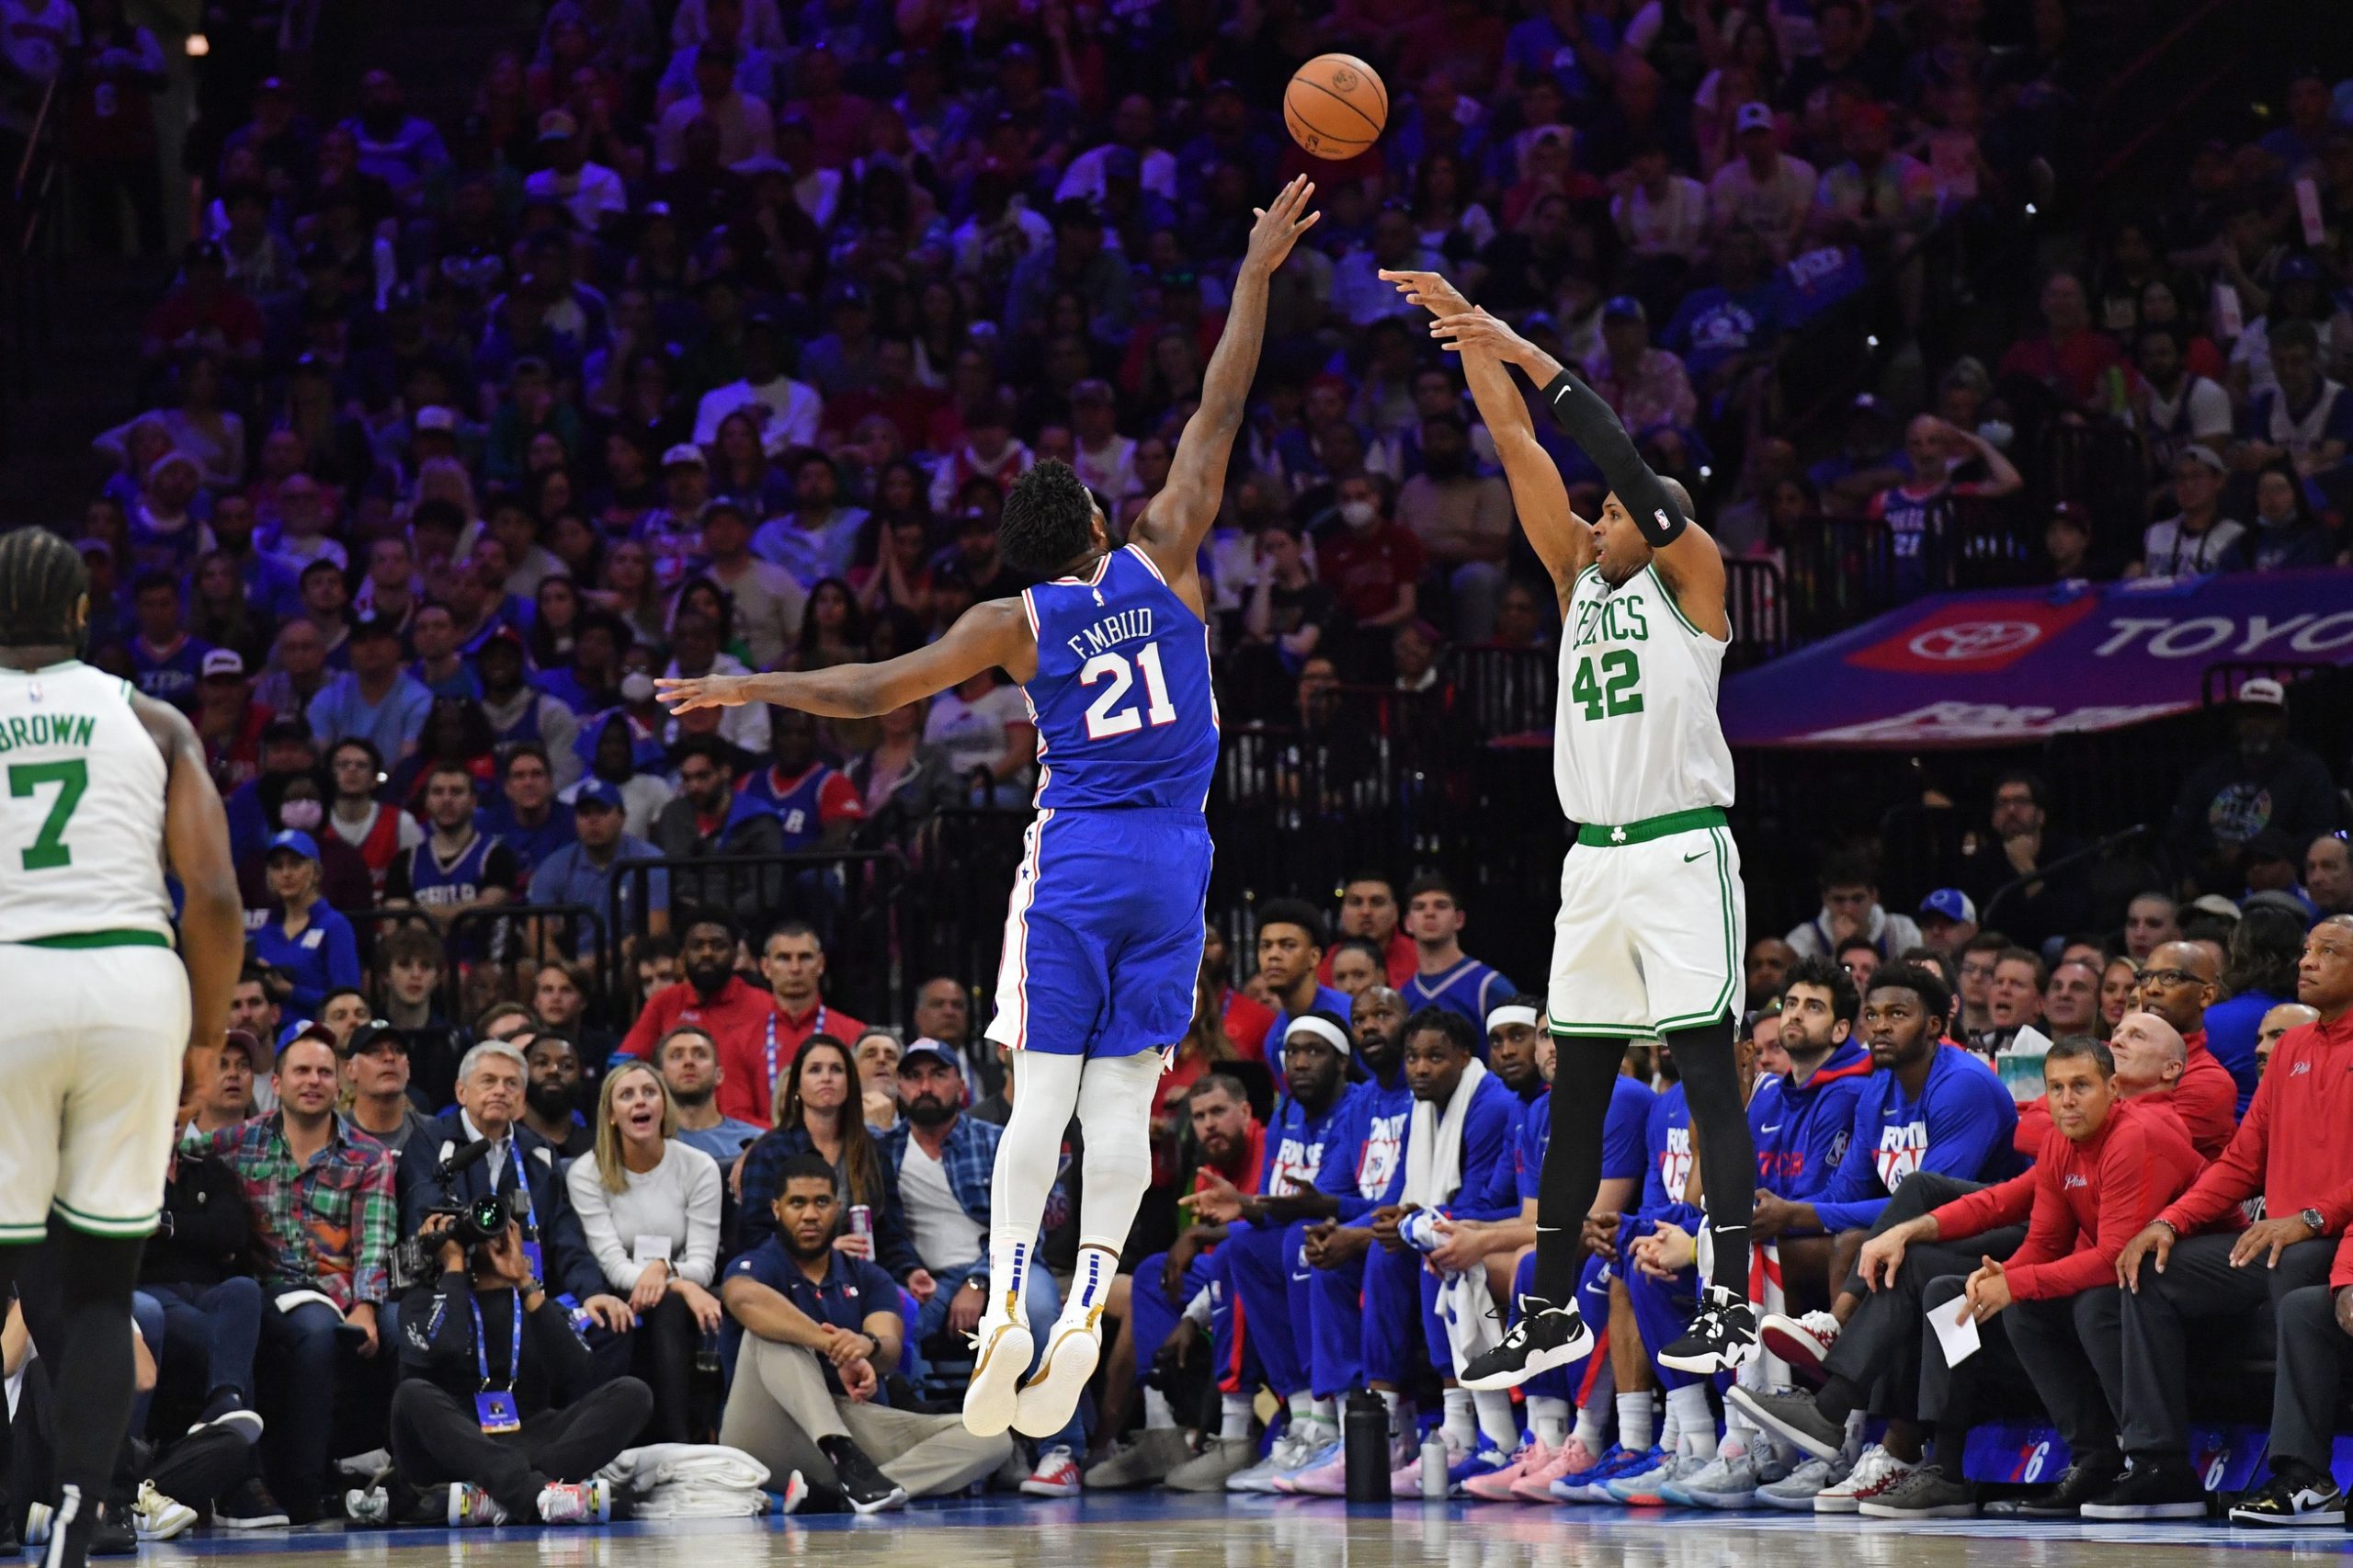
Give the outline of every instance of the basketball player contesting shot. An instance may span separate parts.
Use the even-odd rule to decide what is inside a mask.
[[[0,538],[0,997],[6,998],[8,1089],[0,1097],[0,1304],[21,1280],[28,1327],[52,1369],[59,1408],[75,1414],[57,1429],[55,1507],[45,1568],[83,1568],[128,1422],[133,1390],[131,1299],[143,1238],[156,1228],[186,1051],[221,1051],[244,949],[243,919],[225,815],[198,737],[184,715],[78,659],[88,612],[88,574],[76,548],[46,530],[27,526]],[[176,955],[166,865],[184,889]],[[31,1244],[48,1244],[41,1267],[28,1269]]]
[[[1307,210],[1314,187],[1300,177],[1260,211],[1234,284],[1228,320],[1162,490],[1116,549],[1100,508],[1067,465],[1048,460],[1017,480],[1005,499],[999,546],[1009,565],[1051,579],[1019,597],[974,606],[933,645],[878,665],[657,682],[676,711],[757,700],[835,718],[877,715],[999,666],[1021,682],[1040,734],[1037,806],[1010,902],[991,1040],[1014,1047],[1015,1104],[993,1170],[987,1293],[963,1420],[974,1434],[1053,1435],[1067,1423],[1098,1357],[1104,1300],[1150,1175],[1148,1125],[1165,1051],[1182,1038],[1193,1011],[1211,850],[1202,813],[1219,753],[1198,551],[1222,505],[1225,471],[1260,353],[1271,274],[1319,215]],[[1028,1383],[1017,1382],[1035,1353],[1022,1302],[1064,1128],[1074,1111],[1086,1134],[1080,1251],[1071,1294]]]
[[[1729,629],[1722,558],[1711,537],[1692,524],[1691,498],[1644,463],[1613,410],[1588,384],[1432,273],[1383,271],[1380,276],[1438,317],[1431,334],[1461,357],[1468,382],[1502,459],[1522,527],[1553,579],[1563,617],[1554,767],[1563,810],[1579,831],[1564,863],[1547,1011],[1559,1048],[1551,1105],[1553,1129],[1541,1176],[1533,1286],[1501,1344],[1470,1363],[1459,1381],[1472,1390],[1508,1387],[1588,1353],[1593,1335],[1575,1307],[1580,1227],[1597,1188],[1609,1094],[1630,1038],[1656,1037],[1672,1047],[1696,1126],[1712,1246],[1711,1281],[1688,1335],[1657,1353],[1662,1365],[1701,1376],[1740,1366],[1756,1353],[1756,1324],[1747,1297],[1755,1155],[1734,1061],[1734,1021],[1741,1008],[1744,904],[1737,851],[1725,824],[1734,779],[1715,703]],[[1505,366],[1526,369],[1570,436],[1599,466],[1611,489],[1596,521],[1576,517],[1556,469],[1536,441],[1525,402]]]

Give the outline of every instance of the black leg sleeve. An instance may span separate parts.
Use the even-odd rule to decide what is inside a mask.
[[[692,1439],[690,1404],[694,1357],[699,1342],[699,1330],[684,1298],[670,1293],[642,1317],[641,1326],[632,1333],[637,1342],[632,1370],[654,1392],[653,1419],[645,1434],[651,1442],[686,1442]]]
[[[86,1499],[105,1497],[117,1465],[128,1425],[134,1379],[131,1301],[144,1239],[89,1236],[52,1220],[44,1256],[27,1280],[24,1300],[28,1329],[46,1358],[56,1348],[50,1373],[57,1408],[74,1416],[59,1424],[55,1436],[56,1482],[78,1487]]]
[[[1757,1177],[1756,1161],[1734,1060],[1733,1022],[1728,1015],[1711,1024],[1670,1033],[1665,1039],[1680,1072],[1697,1137],[1709,1226],[1713,1239],[1712,1283],[1744,1300],[1748,1296],[1750,1267],[1749,1228]]]
[[[1556,1037],[1556,1065],[1551,1097],[1551,1132],[1539,1188],[1538,1233],[1531,1293],[1554,1306],[1572,1304],[1584,1261],[1579,1235],[1600,1183],[1603,1139],[1613,1087],[1625,1056],[1624,1040]]]

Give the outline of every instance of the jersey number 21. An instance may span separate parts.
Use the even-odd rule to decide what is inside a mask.
[[[1175,722],[1177,713],[1168,693],[1157,643],[1146,643],[1132,659],[1118,652],[1100,653],[1087,661],[1077,676],[1080,686],[1089,688],[1107,679],[1109,683],[1091,702],[1086,713],[1088,739],[1098,741],[1131,733],[1142,728],[1148,716],[1151,726],[1157,727]],[[1135,705],[1120,706],[1130,691],[1138,667],[1142,671],[1147,703],[1141,711]]]

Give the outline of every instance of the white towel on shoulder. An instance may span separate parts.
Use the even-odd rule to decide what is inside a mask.
[[[1403,1201],[1427,1209],[1441,1209],[1455,1198],[1462,1183],[1461,1154],[1463,1126],[1472,1099],[1489,1072],[1476,1059],[1470,1062],[1442,1114],[1426,1102],[1415,1102],[1406,1149]],[[1442,1276],[1437,1309],[1446,1330],[1456,1373],[1500,1339],[1483,1264],[1464,1274]]]

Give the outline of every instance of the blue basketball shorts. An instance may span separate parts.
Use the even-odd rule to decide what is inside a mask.
[[[1165,1050],[1180,1042],[1191,1021],[1204,934],[1204,907],[1213,853],[1206,824],[1198,810],[1139,807],[1109,810],[1046,809],[1029,825],[1009,905],[990,1040],[1019,1050],[1108,1059]]]

